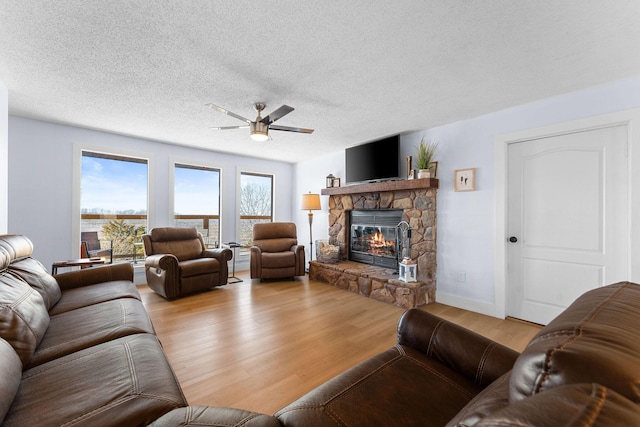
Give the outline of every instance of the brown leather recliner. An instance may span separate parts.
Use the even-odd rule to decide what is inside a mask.
[[[194,228],[166,228],[153,228],[150,233],[142,236],[146,256],[145,265],[145,270],[148,286],[157,293],[166,298],[171,299],[227,284],[228,272],[227,261],[231,260],[233,255],[231,249],[206,249],[202,235]]]
[[[273,222],[271,223],[258,223],[253,226],[253,245],[250,249],[251,253],[250,266],[250,274],[251,278],[269,279],[274,278],[285,278],[305,275],[305,254],[303,245],[298,245],[296,227],[295,223],[283,222]]]

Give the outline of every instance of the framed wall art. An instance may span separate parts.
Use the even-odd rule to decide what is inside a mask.
[[[454,189],[456,192],[467,191],[475,191],[475,174],[476,168],[468,168],[466,169],[458,169],[454,171]]]
[[[437,178],[438,166],[438,162],[436,161],[432,162],[431,163],[431,168],[432,174],[431,178]]]

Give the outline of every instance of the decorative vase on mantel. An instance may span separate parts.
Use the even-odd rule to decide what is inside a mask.
[[[426,178],[431,178],[431,170],[429,169],[419,169],[418,172],[418,177],[419,179]]]

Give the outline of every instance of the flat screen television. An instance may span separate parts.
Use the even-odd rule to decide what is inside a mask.
[[[367,182],[398,179],[400,174],[399,156],[400,144],[400,135],[391,136],[345,149],[345,182],[350,183]]]

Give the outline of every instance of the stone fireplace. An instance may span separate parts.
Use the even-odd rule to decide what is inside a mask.
[[[346,186],[321,190],[323,195],[329,195],[329,243],[339,246],[342,261],[334,264],[324,264],[317,261],[311,261],[309,274],[312,279],[322,280],[342,288],[373,298],[408,308],[435,301],[436,241],[436,195],[438,184],[438,179],[417,179]],[[363,211],[369,212],[395,210],[401,212],[401,220],[406,221],[412,229],[409,256],[418,263],[418,282],[406,283],[399,280],[394,268],[356,262],[349,255],[351,247],[350,232],[352,211]]]

